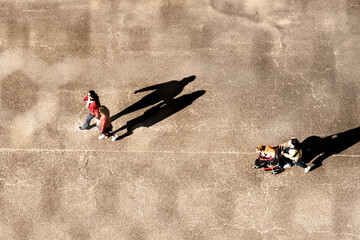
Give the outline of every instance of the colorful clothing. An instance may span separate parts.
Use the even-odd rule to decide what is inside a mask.
[[[302,150],[300,149],[290,148],[288,148],[284,150],[284,154],[283,155],[287,158],[292,159],[290,160],[296,161],[300,160],[302,156]]]
[[[109,132],[112,130],[111,118],[109,117],[104,116],[106,115],[102,115],[98,124],[98,125],[100,128],[102,134]]]
[[[90,114],[94,116],[98,119],[100,119],[100,115],[99,111],[100,103],[98,98],[94,100],[89,100],[91,99],[87,96],[85,97],[84,97],[83,101],[88,101],[87,106],[90,112]]]

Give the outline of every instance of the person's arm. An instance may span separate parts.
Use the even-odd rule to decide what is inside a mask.
[[[289,142],[285,142],[287,143],[284,143],[281,145],[283,148],[284,149],[292,147],[291,146]]]
[[[300,152],[302,150],[290,149],[288,153],[284,153],[284,156],[294,161],[297,161],[301,158],[298,156],[302,156],[300,154]]]
[[[95,110],[95,117],[96,119],[100,119],[100,113],[98,108],[96,109]]]
[[[105,129],[105,117],[102,117],[99,122],[99,124],[101,128],[101,133],[103,133]]]
[[[88,96],[84,97],[83,101],[87,101],[88,100]]]
[[[285,157],[290,159],[292,157],[289,153],[285,153],[284,151],[283,156],[285,156]]]
[[[289,143],[290,142],[285,142],[287,143],[284,143],[280,145],[281,147],[281,154],[286,157],[289,158],[289,157],[284,154],[288,154],[287,153],[285,150],[291,147]]]

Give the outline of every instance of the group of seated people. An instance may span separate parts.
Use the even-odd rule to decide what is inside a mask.
[[[262,158],[271,159],[278,157],[284,157],[285,159],[283,162],[282,167],[284,168],[288,168],[292,166],[293,164],[305,169],[305,172],[309,172],[311,167],[306,165],[301,159],[302,157],[302,151],[299,140],[295,138],[291,138],[289,141],[279,146],[281,148],[275,148],[270,146],[260,145],[256,147],[257,154],[258,152]]]

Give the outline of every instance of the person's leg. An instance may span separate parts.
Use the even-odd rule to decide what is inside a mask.
[[[82,128],[85,129],[90,125],[90,122],[95,116],[91,114],[89,114],[86,118],[84,125],[83,124]]]
[[[308,166],[305,164],[300,160],[296,161],[294,161],[294,164],[300,167],[305,169],[305,172],[309,172],[310,170],[310,166]]]
[[[112,125],[111,127],[106,128],[103,133],[106,137],[107,137],[111,136],[111,132],[113,129]]]
[[[103,131],[102,135],[103,134],[107,137],[110,131],[110,130],[111,129],[107,128]]]
[[[91,114],[90,114],[86,117],[85,124],[84,122],[83,126],[79,127],[80,130],[84,130],[87,129],[90,124],[90,122],[95,116]]]
[[[294,161],[294,164],[299,167],[304,168],[308,167],[301,161],[299,159],[298,161]]]
[[[284,168],[290,168],[292,166],[292,162],[288,161],[284,162],[284,165],[282,165],[283,167]]]
[[[277,158],[279,158],[279,165],[283,168],[289,168],[293,165],[291,165],[292,161],[282,155],[281,155]]]
[[[112,131],[112,127],[109,127],[105,129],[98,138],[101,139],[107,138],[111,135],[110,132]],[[101,128],[98,129],[101,130]]]

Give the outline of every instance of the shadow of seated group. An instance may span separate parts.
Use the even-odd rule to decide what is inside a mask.
[[[305,139],[301,144],[303,155],[302,160],[306,163],[312,163],[313,165],[311,171],[321,166],[324,160],[333,155],[341,152],[345,150],[354,145],[360,141],[360,127],[359,127],[343,132],[325,137],[322,138],[318,136],[312,136]]]
[[[117,141],[127,136],[131,135],[136,128],[143,127],[149,127],[161,121],[188,106],[206,92],[204,90],[196,91],[190,94],[188,94],[175,98],[178,95],[182,92],[185,86],[197,78],[194,76],[190,76],[179,81],[175,80],[151,86],[134,91],[135,94],[141,92],[154,90],[152,92],[141,99],[137,102],[116,114],[111,117],[111,121],[114,121],[122,116],[153,105],[158,104],[152,107],[140,116],[127,122],[127,124],[112,132],[112,135],[117,133],[122,130],[127,129],[126,133],[116,138]]]

